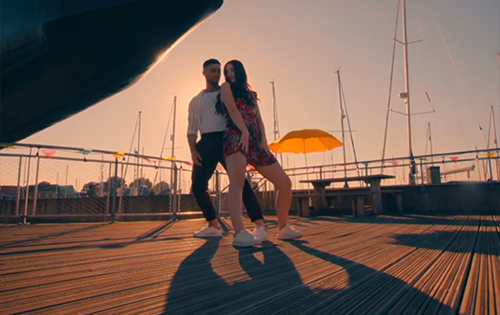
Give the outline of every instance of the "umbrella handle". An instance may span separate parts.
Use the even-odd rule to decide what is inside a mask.
[[[304,154],[305,162],[306,170],[305,168],[306,174],[306,180],[309,181],[308,165],[307,160],[307,156],[305,152]],[[311,194],[309,185],[307,191],[309,196]],[[304,149],[305,147],[305,140],[304,142]],[[309,182],[308,185],[310,184]],[[305,149],[304,151],[306,151]]]

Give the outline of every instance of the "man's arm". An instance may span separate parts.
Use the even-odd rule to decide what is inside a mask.
[[[192,100],[189,105],[188,114],[188,124],[187,137],[193,163],[197,165],[201,166],[201,157],[196,148],[196,143],[199,127],[199,122],[198,115],[194,106],[194,100]]]
[[[188,122],[187,135],[194,135],[195,137],[195,142],[198,132],[200,126],[199,125],[198,113],[196,112],[195,103],[195,99],[194,99],[189,103],[188,112]]]
[[[197,151],[196,146],[197,135],[189,134],[187,136],[189,147],[191,154],[193,154],[193,152]]]

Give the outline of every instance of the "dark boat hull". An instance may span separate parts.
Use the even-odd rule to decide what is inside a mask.
[[[132,85],[154,66],[164,53],[186,33],[222,6],[223,0],[71,0],[2,0],[0,9],[1,29],[1,58],[0,143],[12,143],[23,139],[89,107],[98,102]]]

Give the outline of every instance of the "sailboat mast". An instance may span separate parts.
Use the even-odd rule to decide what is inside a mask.
[[[277,119],[276,101],[275,88],[275,84],[274,80],[270,82],[270,83],[272,87],[273,105],[273,130],[274,140],[277,140],[279,137],[279,131]]]
[[[495,119],[494,110],[493,106],[491,106],[491,119],[493,123],[494,141],[496,149],[496,153],[498,156],[499,149],[497,136],[496,123]],[[500,180],[500,174],[499,161],[500,160],[496,159],[496,163],[497,179]]]
[[[432,139],[431,124],[432,123],[428,122],[428,133],[430,146],[431,158],[431,165],[434,165],[433,158],[433,148]]]
[[[138,116],[138,136],[137,149],[136,154],[139,155],[140,153],[140,149],[141,131],[141,117],[142,111],[139,111]],[[138,156],[136,156],[136,178],[134,179],[139,179],[140,165],[140,161]],[[136,181],[137,188],[141,187],[139,181]]]
[[[407,127],[408,144],[410,164],[411,165],[409,177],[409,185],[415,185],[415,177],[416,171],[415,162],[413,157],[412,144],[411,122],[410,101],[410,91],[409,76],[408,53],[407,28],[406,25],[406,0],[402,0],[402,13],[403,35],[404,58],[405,78],[405,91],[404,96],[406,105]]]
[[[176,121],[176,96],[174,96],[173,105],[173,126],[171,138],[172,146],[171,153],[171,157],[175,164],[175,141]],[[173,185],[174,181],[174,173],[175,172],[171,171],[171,185]],[[178,189],[178,187],[175,188]]]
[[[280,136],[279,129],[278,115],[276,101],[275,84],[274,80],[270,82],[272,86],[273,104],[273,132],[275,142]],[[283,165],[283,159],[282,154],[279,154],[280,158],[281,165]]]
[[[345,144],[345,133],[344,124],[345,114],[344,114],[342,98],[341,88],[340,69],[335,72],[337,73],[338,81],[339,98],[340,106],[340,113],[341,125],[342,139],[343,157],[344,177],[347,177],[346,153]],[[347,188],[348,186],[347,180],[344,184],[344,187]]]
[[[499,100],[498,107],[500,113],[500,50],[497,54],[499,65]],[[499,124],[500,122],[500,114],[499,116]]]
[[[173,108],[174,106],[173,113],[173,127],[171,139],[172,145],[171,157],[174,158],[175,158],[175,139],[176,121],[176,96],[174,96],[174,101]]]
[[[497,137],[496,126],[494,123],[495,135],[495,140],[497,151],[497,157],[496,161],[497,165],[498,180],[500,181],[500,161],[498,158],[499,151],[498,150],[498,142]],[[499,65],[499,100],[498,107],[500,113],[500,51],[497,54]],[[500,122],[500,114],[499,116],[499,124]],[[492,113],[493,111],[493,105],[492,107]],[[500,48],[498,49],[500,50]]]

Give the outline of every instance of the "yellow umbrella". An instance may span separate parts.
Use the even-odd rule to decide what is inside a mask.
[[[271,143],[269,147],[274,153],[283,153],[287,152],[296,153],[305,153],[324,152],[342,146],[342,143],[336,138],[323,130],[315,129],[304,129],[300,130],[291,131],[279,139]]]
[[[276,153],[294,153],[298,154],[303,153],[305,158],[305,164],[307,170],[307,153],[324,152],[334,149],[343,145],[338,139],[325,131],[318,129],[304,129],[292,131],[273,142],[269,144],[269,149]],[[306,169],[306,176],[308,180],[308,173]]]

